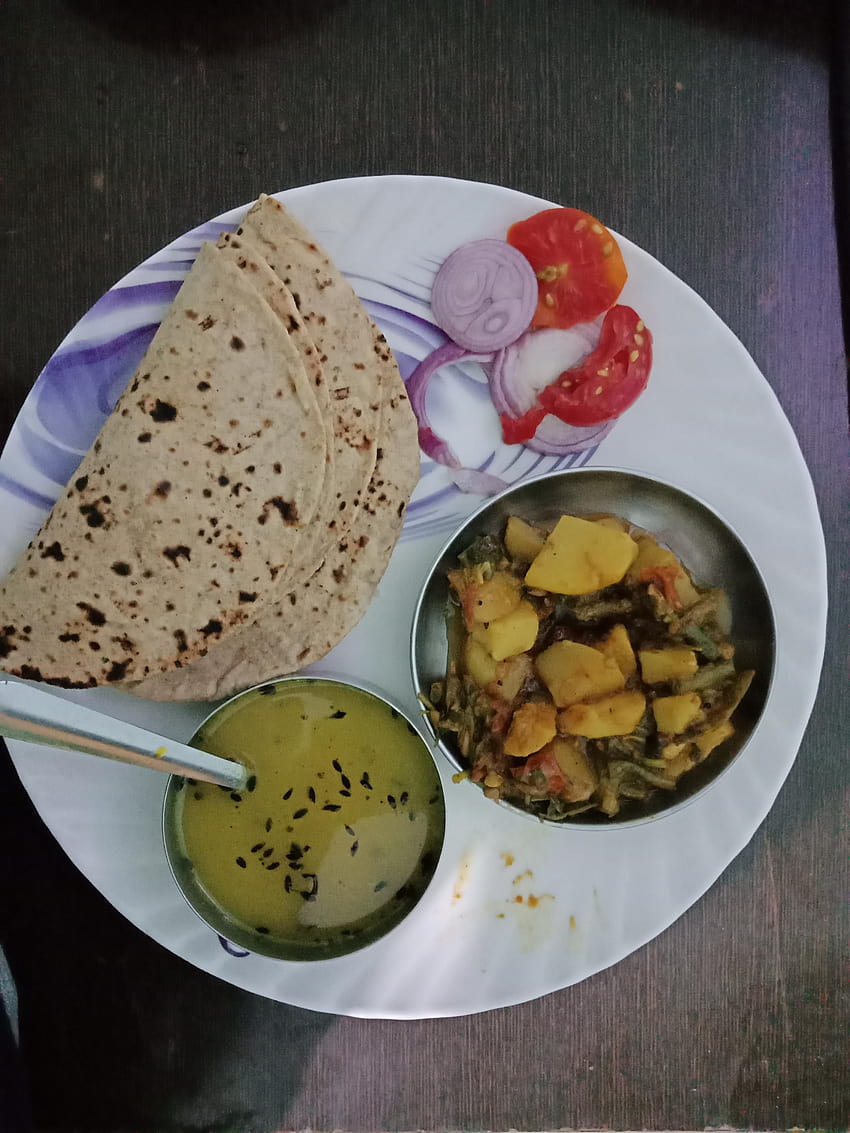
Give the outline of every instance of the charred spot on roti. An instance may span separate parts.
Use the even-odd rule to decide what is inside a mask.
[[[67,632],[59,635],[58,640],[64,643],[69,642],[73,642],[75,643],[80,641],[80,633]]]
[[[174,421],[177,416],[177,409],[169,403],[156,398],[154,408],[149,411],[149,414],[154,421],[158,423],[164,423]]]
[[[100,652],[100,643],[96,640],[93,639],[89,641],[89,647],[92,652]]]
[[[183,629],[178,629],[173,632],[173,635],[176,641],[178,652],[182,653],[188,651],[188,645],[186,633]]]
[[[75,480],[74,487],[79,491],[83,491],[87,487],[88,483],[88,475],[83,475]]]
[[[239,593],[239,603],[253,603],[257,597],[257,593],[241,590]]]
[[[79,508],[80,513],[86,518],[87,525],[92,528],[102,527],[106,522],[106,517],[99,509],[98,505],[99,501],[95,503],[82,505]]]
[[[51,545],[44,549],[41,554],[42,559],[52,558],[59,562],[64,561],[65,557],[61,545],[58,541],[54,541]]]
[[[245,349],[245,343],[239,336],[233,335],[230,340],[230,348],[235,351],[240,352]]]
[[[297,525],[299,521],[299,513],[297,504],[293,501],[287,500],[280,496],[274,496],[264,502],[262,511],[257,520],[260,525],[265,525],[270,515],[276,510],[286,526],[291,526]]]
[[[152,434],[149,432],[144,432],[138,435],[137,440],[140,443],[146,443],[150,442],[152,438]]]
[[[78,602],[77,607],[86,614],[86,618],[89,623],[96,626],[103,626],[106,622],[106,617],[101,611],[84,602]]]
[[[211,389],[210,383],[204,380],[202,380],[197,383],[197,389],[202,392],[205,392]]]
[[[132,569],[129,563],[122,561],[116,561],[111,564],[111,570],[117,575],[125,577],[130,575]]]
[[[213,635],[219,636],[223,630],[223,626],[221,621],[216,619],[211,619],[205,626],[200,628],[199,632],[206,637]]]
[[[226,475],[222,474],[218,478],[218,484],[223,487],[228,485],[230,482],[229,478]]]
[[[117,682],[125,679],[128,662],[113,662],[110,668],[106,674],[106,680],[111,683]]]
[[[216,319],[209,315],[207,315],[204,319],[200,321],[199,325],[201,329],[205,331],[211,329],[216,323]]]
[[[179,559],[183,558],[188,561],[191,561],[190,547],[181,544],[173,547],[168,547],[163,549],[163,555],[171,561],[172,565],[179,568]]]
[[[167,498],[171,490],[171,482],[167,480],[161,480],[156,486],[153,493],[158,497],[163,498]]]

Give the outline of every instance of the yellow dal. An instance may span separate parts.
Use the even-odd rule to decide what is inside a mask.
[[[436,865],[443,838],[444,810],[439,777],[421,738],[402,716],[371,694],[330,682],[309,680],[268,686],[239,698],[203,727],[193,742],[209,752],[244,762],[252,773],[246,789],[236,792],[188,780],[177,802],[184,850],[209,897],[249,932],[309,946],[348,938],[351,944],[372,940],[403,918],[423,893]]]

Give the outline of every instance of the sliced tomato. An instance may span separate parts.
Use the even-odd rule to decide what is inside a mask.
[[[683,604],[679,596],[676,585],[677,581],[682,577],[681,571],[673,565],[657,565],[644,568],[640,573],[638,581],[657,584],[661,589],[665,600],[672,608],[679,610],[683,609]]]
[[[493,710],[493,714],[490,719],[489,724],[490,731],[495,735],[504,736],[507,732],[512,716],[512,708],[509,703],[497,697],[489,696],[488,699]]]
[[[647,385],[652,363],[652,336],[634,309],[619,304],[607,313],[603,322],[598,346],[580,365],[564,372],[538,395],[538,405],[569,425],[588,426],[615,418],[630,407]]]
[[[502,434],[505,444],[525,443],[533,437],[545,416],[550,413],[570,425],[583,426],[598,424],[618,416],[633,403],[647,385],[652,363],[652,335],[634,310],[618,304],[608,312],[604,319],[597,348],[578,366],[565,371],[538,395],[538,403],[519,418],[501,415]]]
[[[525,443],[532,438],[546,414],[546,410],[538,408],[533,408],[517,419],[504,414],[500,416],[504,443],[509,444]]]
[[[531,263],[539,281],[539,302],[531,326],[566,329],[578,323],[590,321],[611,307],[620,295],[627,278],[627,270],[615,238],[597,219],[585,212],[572,208],[555,208],[545,210],[511,226],[507,234],[507,242],[519,250]]]
[[[522,765],[514,769],[513,775],[517,778],[540,785],[540,793],[559,794],[566,788],[566,780],[554,754],[554,750],[551,744],[528,757]]]

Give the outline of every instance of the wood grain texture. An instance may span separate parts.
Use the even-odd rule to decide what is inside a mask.
[[[34,377],[69,328],[109,285],[152,251],[204,219],[266,191],[334,177],[386,172],[443,174],[496,182],[588,209],[655,255],[703,295],[740,337],[764,371],[798,435],[818,492],[830,552],[832,618],[821,692],[800,756],[773,810],[751,843],[700,902],[659,938],[609,971],[537,1002],[472,1018],[404,1024],[331,1018],[269,1002],[224,985],[172,956],[128,925],[72,867],[35,813],[5,756],[0,764],[0,936],[19,985],[24,1047],[38,1131],[266,1133],[279,1128],[412,1129],[792,1127],[846,1128],[850,1119],[847,1055],[848,825],[847,588],[847,406],[833,196],[829,95],[836,26],[829,5],[709,0],[340,0],[233,5],[92,0],[6,0],[0,7],[0,434],[5,435]]]

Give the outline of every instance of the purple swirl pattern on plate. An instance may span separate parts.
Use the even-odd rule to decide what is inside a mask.
[[[28,468],[13,475],[0,466],[0,499],[4,493],[48,511],[72,475],[137,368],[202,243],[234,227],[214,220],[200,226],[160,251],[104,294],[77,324],[40,373],[12,430]],[[470,460],[469,468],[512,484],[531,475],[584,465],[594,454],[598,445],[568,456],[536,453],[523,446],[503,446],[486,378],[479,366],[447,366],[429,394],[436,420],[454,417],[453,402],[459,396],[475,418],[470,428],[479,450],[485,437],[487,453]],[[448,339],[431,320],[427,303],[405,286],[407,279],[380,280],[349,273],[352,285],[374,284],[391,297],[392,303],[361,296],[372,318],[389,340],[405,382],[421,359]],[[401,538],[405,540],[446,533],[476,508],[482,497],[460,491],[447,469],[422,456],[421,480],[408,509]]]

